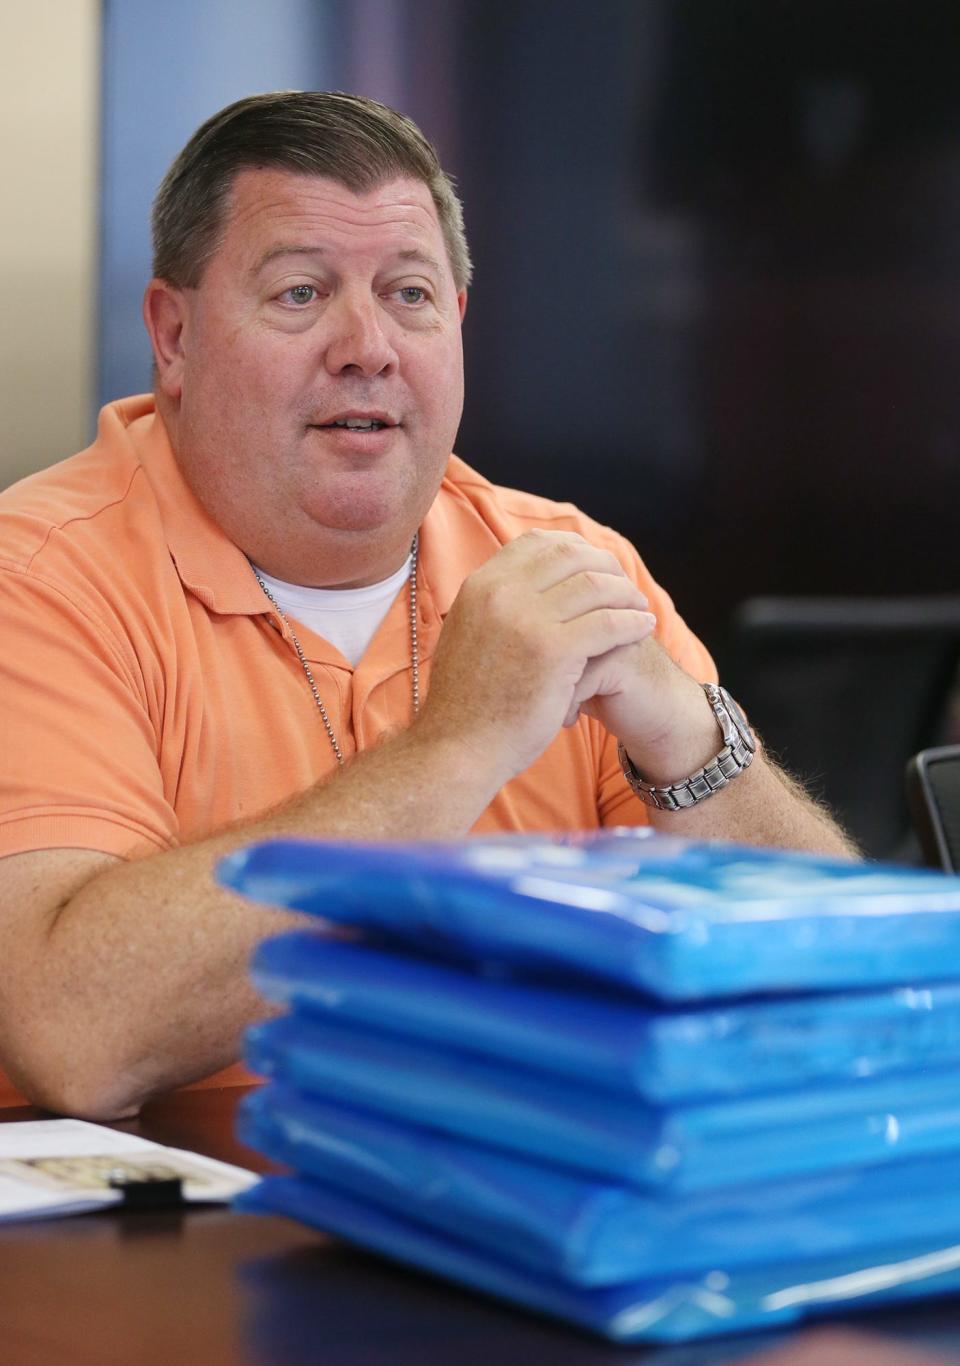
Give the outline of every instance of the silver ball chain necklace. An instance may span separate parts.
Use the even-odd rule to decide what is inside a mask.
[[[342,750],[322,699],[298,637],[289,619],[269,589],[255,566],[251,565],[252,570],[262,591],[288,630],[339,767],[344,765]],[[411,659],[411,687],[413,716],[418,715],[420,707],[419,684],[419,662],[417,624],[417,572],[419,537],[419,532],[413,538],[410,553],[410,566],[408,578],[409,592],[409,612]]]

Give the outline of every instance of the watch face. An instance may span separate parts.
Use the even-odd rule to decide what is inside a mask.
[[[756,740],[743,712],[739,706],[726,689],[721,687],[719,691],[723,702],[736,727],[745,748],[751,753],[756,752]]]

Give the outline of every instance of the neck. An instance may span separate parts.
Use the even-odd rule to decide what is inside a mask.
[[[314,588],[332,591],[365,588],[388,580],[407,564],[419,534],[410,542],[406,543],[400,551],[391,555],[380,554],[375,561],[367,561],[362,571],[356,555],[335,556],[328,570],[323,561],[307,560],[301,555],[261,556],[245,548],[248,559],[262,571],[277,581],[306,588]]]
[[[410,564],[410,553],[405,560],[394,572],[376,580],[368,585],[322,585],[306,584],[301,581],[282,578],[250,560],[250,562],[258,578],[262,577],[281,592],[287,592],[298,595],[325,595],[350,594],[359,595],[368,590],[374,593],[389,586],[400,587],[408,576]]]

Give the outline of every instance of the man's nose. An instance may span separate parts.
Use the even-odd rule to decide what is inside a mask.
[[[332,308],[328,308],[326,319],[329,325],[325,362],[328,373],[338,374],[351,369],[367,378],[391,372],[398,367],[398,355],[386,333],[377,300],[369,295],[362,297],[346,294],[335,300]]]

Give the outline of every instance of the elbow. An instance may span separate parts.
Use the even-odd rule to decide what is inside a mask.
[[[10,1077],[29,1103],[57,1115],[95,1122],[110,1122],[134,1117],[149,1095],[122,1065],[97,1064],[95,1060],[72,1050],[58,1050],[51,1056],[35,1055],[7,1067]]]
[[[137,1097],[114,1080],[107,1084],[98,1084],[94,1078],[72,1078],[57,1086],[37,1088],[32,1102],[58,1115],[99,1123],[106,1123],[133,1118],[138,1114],[145,1097]]]

